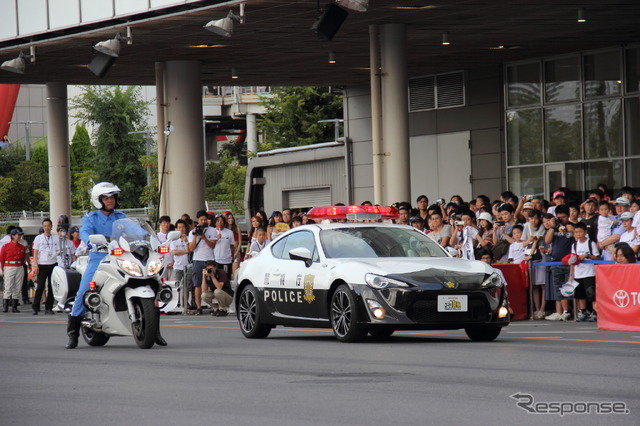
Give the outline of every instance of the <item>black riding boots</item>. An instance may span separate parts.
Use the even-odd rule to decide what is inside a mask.
[[[68,319],[67,334],[69,339],[65,347],[67,349],[72,349],[77,347],[82,319],[82,316],[73,316],[69,315]]]

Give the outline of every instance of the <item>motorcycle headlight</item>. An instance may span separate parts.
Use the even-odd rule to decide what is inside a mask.
[[[503,285],[502,281],[500,277],[497,273],[493,273],[482,283],[482,287],[502,287]]]
[[[116,259],[118,266],[127,273],[132,276],[139,277],[143,275],[140,267],[138,264],[127,259]]]
[[[365,276],[365,282],[371,287],[375,289],[396,288],[408,288],[409,284],[401,281],[386,277],[374,274],[368,273]]]
[[[163,259],[159,258],[152,260],[149,264],[147,270],[148,275],[150,276],[155,275],[162,269],[163,263]]]

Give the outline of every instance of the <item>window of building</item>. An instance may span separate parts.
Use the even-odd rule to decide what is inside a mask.
[[[542,163],[542,112],[540,108],[534,109],[508,111],[507,115],[508,161],[509,165],[521,165]]]
[[[630,156],[635,155],[640,155],[640,98],[636,97],[625,99],[625,114],[626,150],[626,155]]]
[[[604,158],[619,157],[623,155],[623,144],[621,99],[603,100],[595,102],[588,102],[584,104],[584,123],[585,159],[597,159]]]
[[[543,166],[535,166],[531,167],[525,167],[513,168],[509,170],[509,189],[515,193],[520,195],[529,194],[539,194],[544,193],[543,170]]]
[[[582,159],[581,128],[581,113],[579,105],[564,105],[544,109],[544,128],[545,150],[545,162],[556,162],[576,160]]]
[[[538,62],[513,65],[507,67],[507,106],[514,107],[532,105],[539,105],[541,92],[540,80],[540,66]]]
[[[640,47],[636,47],[626,50],[626,92],[631,93],[640,91]]]
[[[544,74],[545,102],[550,103],[566,101],[575,101],[580,99],[580,92],[579,59],[577,55],[553,59],[544,62]]]
[[[608,51],[589,54],[585,54],[583,58],[584,66],[584,84],[585,98],[589,98],[607,96],[617,95],[621,94],[622,80],[620,62],[620,50]]]

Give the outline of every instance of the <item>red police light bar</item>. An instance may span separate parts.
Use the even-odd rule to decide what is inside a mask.
[[[95,291],[96,289],[96,283],[95,281],[91,281],[89,284],[89,290],[91,291]]]
[[[168,246],[159,246],[157,251],[161,254],[165,254],[169,253],[170,249]]]
[[[307,217],[311,219],[335,219],[358,220],[395,219],[399,217],[399,213],[396,208],[388,206],[365,206],[352,205],[348,206],[321,206],[312,208],[307,214]]]
[[[125,251],[121,248],[115,248],[111,250],[111,255],[118,256],[123,255]]]

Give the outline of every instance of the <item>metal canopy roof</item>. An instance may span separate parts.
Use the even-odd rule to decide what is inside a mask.
[[[369,24],[403,23],[407,25],[409,75],[414,76],[484,66],[495,66],[504,62],[640,42],[640,0],[595,1],[521,0],[498,1],[476,0],[371,0],[368,12],[351,12],[333,40],[329,42],[319,40],[310,28],[318,15],[316,0],[246,0],[246,23],[235,22],[233,38],[224,38],[202,28],[210,20],[224,17],[232,6],[237,14],[238,2],[207,1],[172,11],[173,15],[150,12],[128,18],[133,31],[133,45],[122,44],[120,56],[103,80],[95,76],[86,68],[93,55],[92,44],[114,37],[117,32],[125,33],[126,21],[117,20],[46,34],[35,38],[37,62],[28,64],[23,75],[0,71],[0,83],[30,83],[63,82],[70,84],[124,84],[155,85],[154,61],[202,60],[203,85],[346,85],[369,84]],[[0,42],[0,60],[4,61],[17,56],[20,50],[28,52],[29,39]],[[577,23],[578,7],[585,8],[587,23]],[[448,31],[451,45],[441,46],[442,31]],[[335,52],[336,64],[328,64],[329,51]],[[237,70],[240,79],[231,79],[231,67]],[[195,45],[212,45],[217,47],[196,48]],[[332,1],[322,0],[321,7]]]

